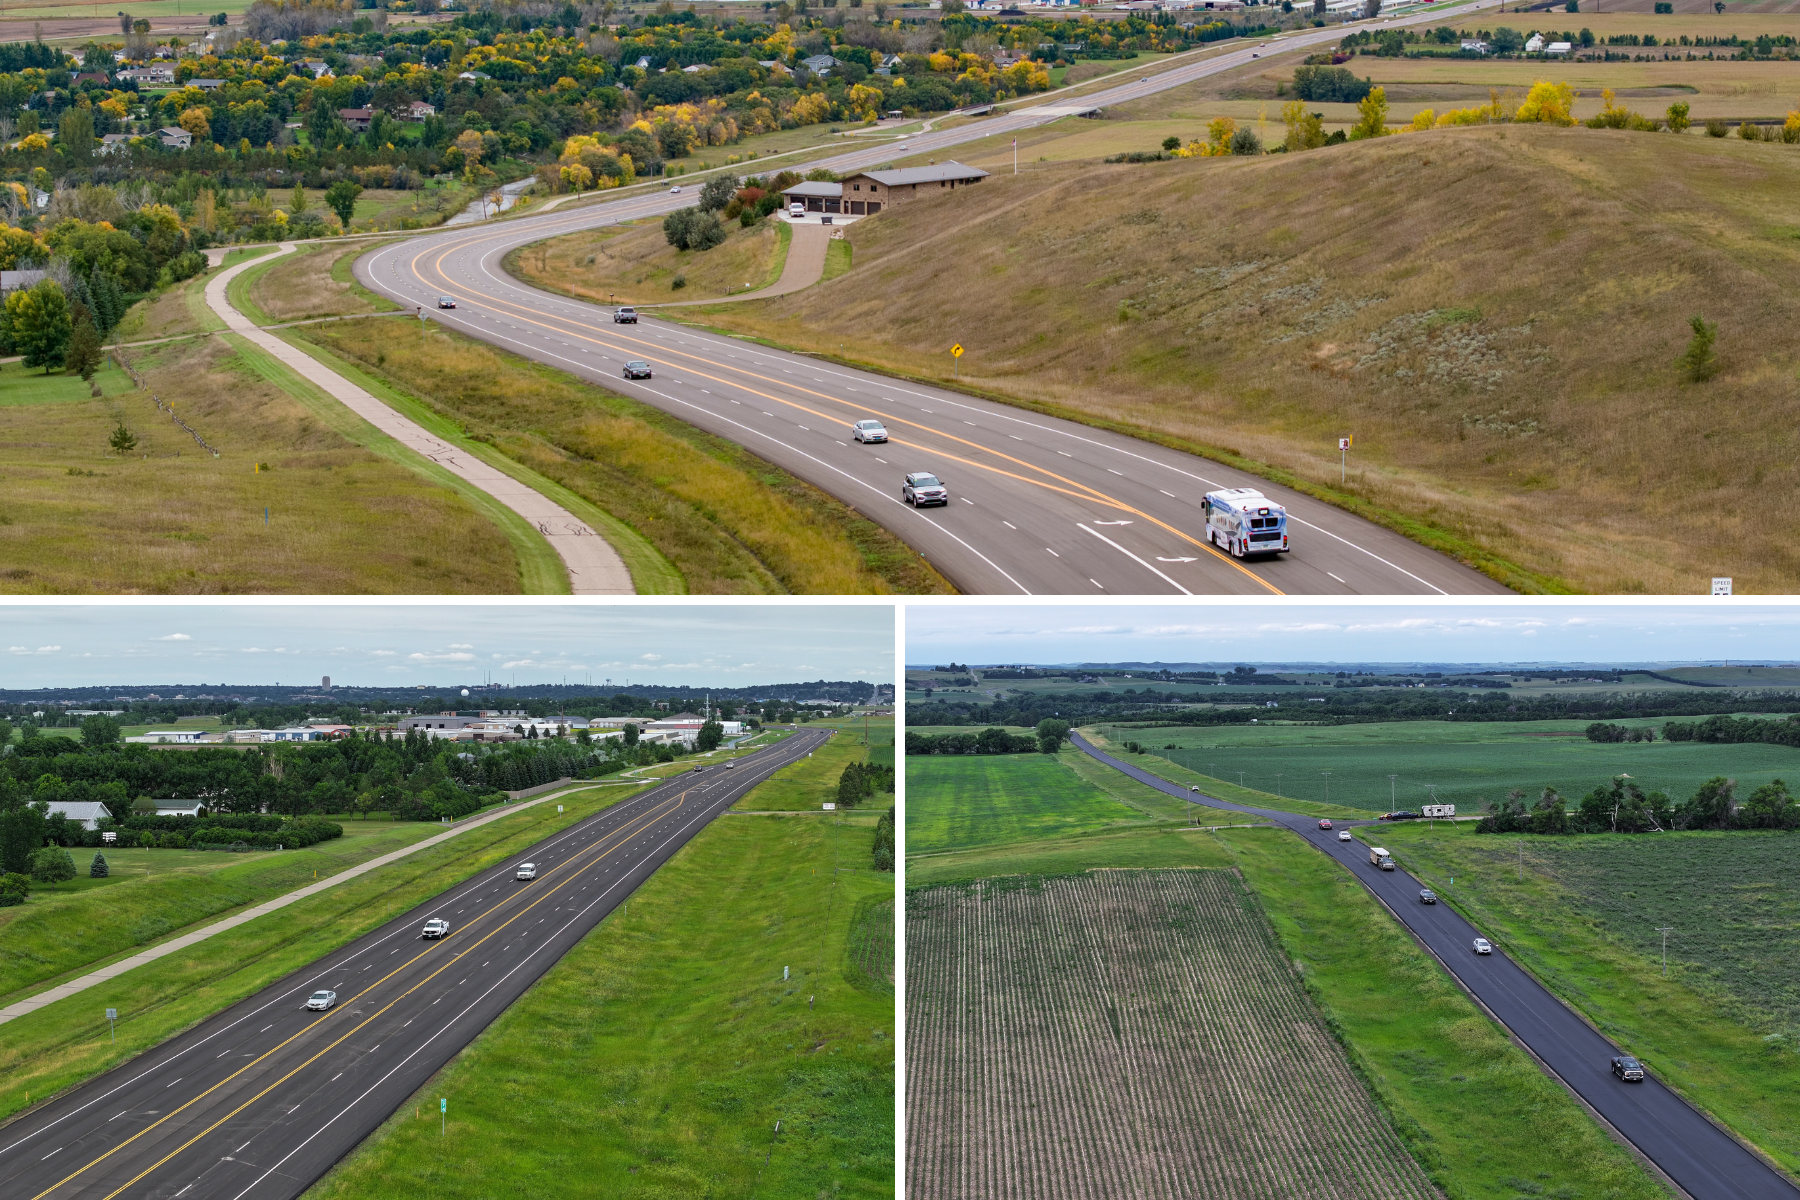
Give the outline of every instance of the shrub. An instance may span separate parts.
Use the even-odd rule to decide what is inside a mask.
[[[1242,156],[1260,155],[1264,149],[1255,131],[1247,126],[1234,131],[1230,143],[1231,155]]]
[[[1738,134],[1742,140],[1751,141],[1758,141],[1762,139],[1759,127],[1746,119],[1739,125]]]
[[[1672,4],[1672,0],[1658,0],[1654,5],[1654,12],[1657,14],[1672,14],[1673,10]]]
[[[738,220],[742,228],[748,229],[754,227],[760,219],[756,209],[752,207],[745,207],[739,214]]]
[[[180,282],[204,272],[207,267],[207,259],[205,254],[199,251],[190,250],[174,257],[167,265],[172,281]],[[323,223],[314,219],[322,232]],[[305,234],[297,236],[317,236],[314,234]]]
[[[45,846],[33,852],[30,862],[30,874],[32,879],[41,883],[51,883],[64,882],[76,878],[76,867],[67,851],[58,846]]]
[[[89,874],[91,878],[107,878],[109,874],[109,867],[103,853],[97,851],[90,865]]]
[[[1712,378],[1719,370],[1719,363],[1714,347],[1716,341],[1717,323],[1707,323],[1699,314],[1690,318],[1690,326],[1693,332],[1687,350],[1677,362],[1693,382],[1701,382]]]
[[[1725,138],[1729,131],[1727,124],[1721,119],[1713,118],[1708,120],[1705,127],[1707,136],[1717,138]]]
[[[732,200],[739,187],[739,180],[729,173],[709,180],[702,185],[699,196],[698,205],[701,210],[707,212],[714,212],[724,209]]]
[[[1171,136],[1164,139],[1162,143],[1162,150],[1165,152],[1170,152],[1178,149],[1181,145],[1181,139],[1175,136]]]
[[[1301,100],[1319,102],[1358,103],[1373,89],[1369,80],[1357,78],[1348,68],[1332,66],[1302,66],[1296,68],[1294,79],[1295,93]]]
[[[677,249],[704,251],[724,242],[726,234],[716,215],[698,208],[689,208],[670,213],[663,222],[663,232],[668,243]]]
[[[16,873],[0,874],[0,907],[16,906],[24,903],[30,889],[30,880],[27,875]]]
[[[685,274],[677,274],[671,282],[671,290],[677,290],[686,288]]]
[[[1690,126],[1690,106],[1684,102],[1677,102],[1670,105],[1667,111],[1667,122],[1670,130],[1677,133],[1685,132]]]

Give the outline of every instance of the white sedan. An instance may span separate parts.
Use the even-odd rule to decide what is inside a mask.
[[[682,188],[678,185],[674,185],[669,190],[671,194],[679,194]]]
[[[1479,937],[1474,939],[1473,946],[1475,953],[1482,955],[1491,955],[1494,947],[1484,938]]]
[[[1349,842],[1353,840],[1352,835],[1348,830],[1340,831],[1337,836],[1340,842]]]
[[[308,998],[304,1007],[308,1010],[315,1011],[326,1011],[335,1005],[337,997],[335,991],[327,990],[318,990]]]
[[[884,443],[888,441],[888,434],[883,425],[878,421],[870,419],[856,422],[852,427],[853,436],[856,441],[864,443]]]

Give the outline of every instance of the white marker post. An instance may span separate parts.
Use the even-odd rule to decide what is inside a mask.
[[[1341,484],[1347,483],[1347,452],[1352,447],[1353,437],[1341,437],[1338,442],[1341,455]]]
[[[112,1041],[116,1044],[116,1029],[117,1009],[113,1008],[107,1008],[104,1013],[109,1022],[109,1030],[112,1035]]]

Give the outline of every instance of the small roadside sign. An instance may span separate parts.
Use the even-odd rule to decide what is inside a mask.
[[[959,344],[953,344],[950,352],[954,357],[959,358],[964,354],[964,348]]]
[[[1340,451],[1346,451],[1352,447],[1353,438],[1349,437],[1344,437],[1339,439],[1339,447]]]
[[[836,806],[834,802],[825,802],[822,807],[824,811],[831,811],[835,810]]]
[[[1731,596],[1733,592],[1732,588],[1733,582],[1732,577],[1713,577],[1712,582],[1712,596]]]

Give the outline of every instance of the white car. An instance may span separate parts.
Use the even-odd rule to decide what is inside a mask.
[[[888,435],[883,425],[878,421],[870,419],[856,422],[852,427],[853,435],[856,441],[863,443],[884,443],[888,441]]]
[[[678,194],[681,192],[681,188],[678,184],[669,188],[670,194]]]
[[[1477,937],[1473,943],[1474,952],[1481,955],[1491,955],[1494,947],[1484,938]]]
[[[451,930],[448,921],[441,918],[435,918],[430,920],[424,925],[421,937],[430,940],[440,939]]]
[[[789,208],[789,215],[791,219],[800,219],[804,217],[806,211],[803,203],[799,202],[791,202]]]
[[[1192,785],[1190,788],[1190,792],[1195,793],[1199,793],[1201,789],[1196,785]]]
[[[306,1010],[315,1011],[326,1011],[335,1005],[337,997],[335,991],[327,990],[320,990],[313,993],[307,1000],[304,1006]]]
[[[728,760],[724,765],[724,769],[730,769],[734,768],[735,764],[735,760]]]
[[[520,865],[516,872],[515,878],[518,880],[534,880],[537,872],[536,864],[527,862]]]

